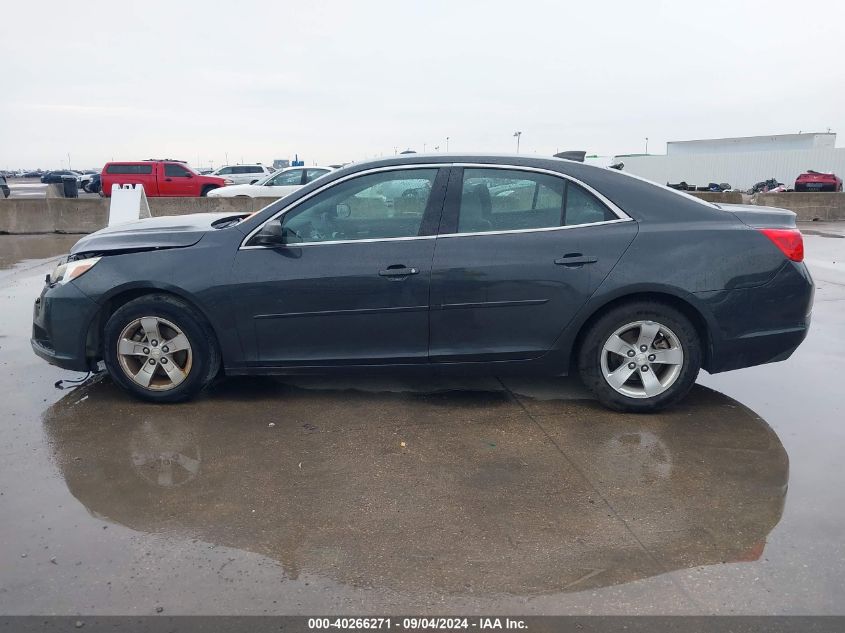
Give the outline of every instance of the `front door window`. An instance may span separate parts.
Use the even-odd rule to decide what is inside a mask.
[[[402,238],[418,236],[429,201],[438,169],[420,168],[376,173],[358,177],[338,184],[297,206],[281,217],[281,231],[285,244],[302,244],[335,241]],[[267,230],[273,231],[273,227],[268,225]],[[280,220],[270,220],[269,225]]]

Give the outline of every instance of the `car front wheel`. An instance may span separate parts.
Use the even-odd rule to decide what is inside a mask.
[[[605,314],[589,329],[581,347],[578,360],[580,374],[584,382],[605,406],[618,411],[644,412],[655,411],[676,403],[687,394],[696,380],[702,361],[701,343],[696,329],[686,316],[671,306],[655,302],[637,302],[618,306]]]
[[[137,397],[154,402],[179,402],[193,397],[209,384],[219,369],[220,357],[214,335],[202,316],[182,301],[167,295],[149,295],[129,302],[120,308],[109,318],[104,331],[104,360],[112,379]]]

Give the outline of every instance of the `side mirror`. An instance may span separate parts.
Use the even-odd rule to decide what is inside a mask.
[[[340,219],[348,219],[351,215],[351,210],[349,205],[344,203],[336,204],[336,217]]]
[[[186,177],[189,178],[193,178],[193,174],[191,172],[187,172]]]
[[[250,181],[250,183],[251,185],[256,183],[257,181],[258,183],[258,179],[254,179]]]
[[[284,244],[283,232],[279,219],[266,224],[254,237],[251,241],[251,245],[262,246],[279,246]]]

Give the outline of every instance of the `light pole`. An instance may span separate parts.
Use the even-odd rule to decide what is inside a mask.
[[[520,141],[521,136],[522,132],[520,131],[516,131],[513,135],[517,140],[516,152],[519,153]]]
[[[645,154],[648,155],[648,137],[645,137]]]
[[[446,151],[448,154],[449,148],[449,143],[450,137],[447,136],[445,140],[446,142]]]

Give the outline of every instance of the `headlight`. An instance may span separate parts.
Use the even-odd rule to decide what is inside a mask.
[[[85,259],[68,262],[58,265],[50,276],[49,284],[64,284],[80,276],[92,268],[101,258],[99,257]]]
[[[234,181],[232,180],[233,179],[228,178],[224,179],[224,185],[230,185],[234,184]]]

